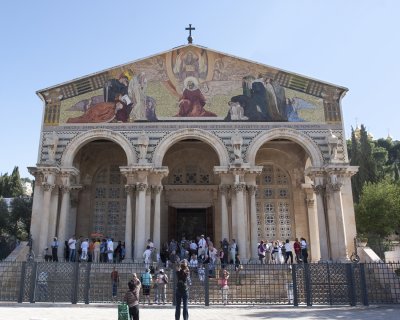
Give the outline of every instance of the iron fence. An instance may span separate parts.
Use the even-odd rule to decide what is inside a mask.
[[[233,304],[309,305],[345,305],[396,304],[400,303],[400,263],[376,263],[370,264],[335,263],[289,264],[247,264],[237,271],[232,264],[225,268],[229,272],[228,289],[221,289],[221,267],[205,265],[204,270],[191,269],[191,284],[189,290],[189,303],[198,305]],[[105,263],[34,262],[0,262],[0,301],[31,302],[104,303],[117,303],[122,301],[133,273],[142,274],[146,268],[142,263],[123,263],[119,264]],[[176,282],[174,268],[164,269],[170,281],[165,286],[165,301],[158,300],[158,303],[174,304],[174,290]],[[115,267],[118,272],[119,282],[113,295],[111,273]],[[150,291],[150,302],[154,304],[157,302],[156,294],[159,289],[153,281]],[[145,299],[141,298],[141,304]]]

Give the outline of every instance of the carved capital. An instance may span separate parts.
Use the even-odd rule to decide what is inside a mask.
[[[133,193],[136,189],[136,186],[131,184],[128,184],[124,186],[126,194],[132,194],[132,191]]]
[[[136,186],[136,190],[141,191],[146,191],[148,186],[147,184],[143,183],[138,183]]]
[[[155,185],[157,186],[152,186],[152,191],[153,189],[154,194],[158,194],[161,193],[162,189],[163,191],[163,186],[161,185]]]
[[[230,189],[230,186],[228,185],[220,185],[219,187],[219,191],[226,196],[227,196]]]
[[[249,185],[248,187],[247,185],[247,189],[250,195],[255,195],[257,190],[257,186],[253,185]]]
[[[241,192],[245,191],[246,187],[246,184],[242,183],[238,183],[234,185],[233,186],[233,190],[236,192]]]
[[[71,189],[69,185],[62,185],[61,187],[60,185],[61,192],[64,194],[70,193]]]
[[[44,191],[50,191],[50,192],[54,189],[55,185],[54,184],[44,183],[42,185]]]
[[[320,185],[313,186],[313,189],[315,193],[315,194],[319,195],[324,193],[323,192],[325,191],[325,186],[320,184]]]
[[[328,192],[337,192],[341,190],[342,184],[343,183],[328,183],[326,187]]]

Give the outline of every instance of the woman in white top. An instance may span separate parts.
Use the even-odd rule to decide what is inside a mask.
[[[293,263],[293,255],[292,250],[293,252],[292,246],[289,241],[289,239],[286,239],[286,242],[284,246],[285,246],[285,255],[286,255],[285,259],[285,263],[287,263],[290,256],[291,262],[292,265]]]

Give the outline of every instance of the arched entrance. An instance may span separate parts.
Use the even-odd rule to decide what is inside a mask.
[[[120,166],[126,166],[127,162],[127,158],[123,149],[117,144],[111,141],[105,140],[96,140],[88,143],[79,149],[74,159],[74,166],[80,169],[80,182],[83,187],[79,194],[76,218],[76,235],[81,235],[86,237],[93,233],[98,233],[116,240],[124,240],[126,212],[126,196],[124,188],[126,182],[120,171]]]
[[[304,198],[304,191],[301,186],[304,181],[304,169],[309,159],[308,154],[301,145],[293,141],[285,139],[275,139],[262,144],[254,157],[256,165],[263,167],[261,175],[257,177],[258,190],[256,196],[258,236],[259,240],[264,239],[271,241],[279,240],[283,241],[287,239],[292,241],[297,237],[303,236],[309,239],[308,221],[307,216],[307,207]]]
[[[169,175],[163,179],[162,183],[165,191],[164,212],[163,219],[164,230],[161,230],[163,240],[180,239],[184,236],[188,239],[193,239],[202,234],[209,236],[214,240],[216,235],[215,230],[216,225],[219,221],[217,203],[217,192],[220,181],[218,176],[213,173],[214,167],[220,164],[218,155],[210,145],[202,141],[190,138],[179,141],[172,145],[165,154],[162,161],[162,165],[168,167],[169,171]]]

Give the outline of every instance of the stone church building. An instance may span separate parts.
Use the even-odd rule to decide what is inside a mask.
[[[37,91],[44,104],[43,119],[37,165],[28,169],[35,179],[31,229],[35,252],[42,252],[56,235],[60,241],[59,256],[63,257],[64,241],[73,235],[87,237],[97,234],[126,242],[126,260],[140,261],[148,239],[152,239],[157,248],[170,239],[193,239],[201,234],[208,236],[217,244],[223,239],[236,239],[242,260],[257,258],[257,243],[261,240],[283,240],[303,237],[307,239],[311,261],[346,261],[353,250],[353,240],[356,230],[350,178],[358,169],[349,165],[344,133],[341,100],[347,92],[346,88],[188,43],[171,50]]]

